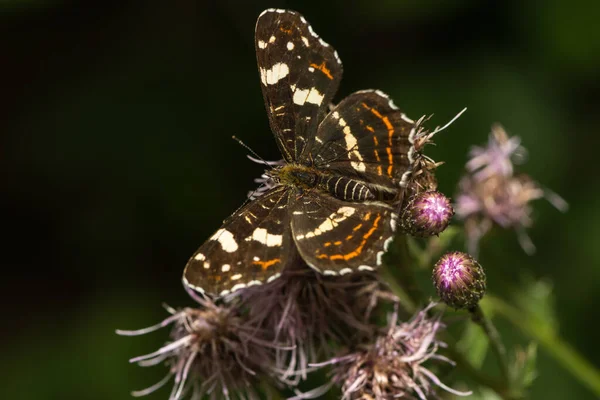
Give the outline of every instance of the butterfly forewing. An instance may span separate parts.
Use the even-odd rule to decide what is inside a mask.
[[[288,256],[294,249],[289,226],[288,198],[290,194],[286,188],[279,186],[266,193],[258,199],[254,200],[230,217],[216,233],[197,250],[187,263],[184,273],[184,283],[198,292],[223,295],[245,287],[266,282],[277,277],[288,261]]]
[[[396,215],[387,204],[374,202],[370,204],[344,201],[328,196],[323,196],[317,193],[309,193],[300,198],[292,207],[292,230],[296,245],[302,258],[314,269],[324,274],[339,275],[362,270],[374,270],[381,262],[381,258],[394,233],[396,224]]]
[[[344,99],[328,114],[320,125],[315,142],[310,151],[316,165],[320,167],[348,170],[375,183],[398,189],[410,167],[409,152],[412,146],[409,140],[409,136],[415,124],[403,114],[383,92],[368,90],[354,93]]]
[[[308,142],[314,139],[314,134],[320,121],[338,88],[342,73],[342,65],[334,49],[316,35],[303,16],[293,11],[269,9],[260,15],[257,22],[255,35],[257,60],[263,94],[271,127],[285,160],[291,162],[299,158]]]

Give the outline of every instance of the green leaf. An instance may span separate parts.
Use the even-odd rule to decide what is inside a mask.
[[[457,348],[472,365],[477,368],[481,368],[485,359],[489,346],[489,342],[482,329],[478,326],[474,324],[467,324],[464,332],[457,344]]]
[[[509,370],[510,370],[511,385],[517,392],[524,393],[531,385],[537,376],[536,362],[537,358],[537,343],[531,341],[525,349],[518,348],[514,351]]]
[[[556,333],[558,329],[558,322],[555,311],[555,303],[552,283],[547,280],[541,279],[537,280],[529,274],[523,274],[521,278],[522,284],[521,289],[515,292],[514,299],[517,307],[525,311],[529,315],[542,324],[544,330],[549,332]]]

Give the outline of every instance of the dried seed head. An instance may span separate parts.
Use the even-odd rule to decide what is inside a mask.
[[[157,351],[146,355],[133,358],[130,362],[143,366],[155,365],[163,362],[169,366],[169,372],[165,378],[156,384],[146,389],[132,393],[135,397],[149,394],[163,386],[174,377],[174,385],[168,400],[180,400],[192,391],[194,399],[206,396],[210,398],[259,398],[255,390],[261,383],[260,379],[273,374],[271,369],[274,364],[272,343],[267,343],[259,339],[260,332],[244,323],[234,309],[216,305],[208,300],[200,299],[202,308],[185,308],[178,311],[170,309],[172,316],[154,326],[136,331],[117,331],[119,335],[131,336],[142,335],[172,324],[171,341]]]
[[[398,398],[415,398],[422,399],[437,398],[434,390],[436,386],[456,395],[463,396],[470,395],[472,392],[460,392],[445,385],[424,364],[429,360],[444,361],[453,364],[451,361],[437,353],[438,348],[445,346],[437,337],[438,332],[443,326],[438,318],[429,318],[427,314],[432,305],[417,313],[409,322],[398,323],[396,313],[392,316],[389,326],[385,331],[376,336],[374,342],[363,345],[356,350],[346,355],[338,357],[320,365],[333,365],[333,383],[342,385],[342,400],[374,399],[381,400],[390,400]]]

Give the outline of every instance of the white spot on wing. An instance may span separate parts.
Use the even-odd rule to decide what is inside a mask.
[[[316,104],[314,105],[319,105],[323,102],[324,95],[319,92],[316,88],[312,88],[308,89],[297,89],[294,91],[293,100],[294,103],[301,106],[307,103]]]
[[[358,267],[358,270],[361,271],[374,271],[374,268],[371,267],[366,265],[362,265]]]
[[[322,234],[335,228],[341,222],[353,215],[356,210],[352,207],[341,207],[335,212],[329,215],[327,219],[318,226],[315,230],[307,232],[303,235],[297,235],[295,236],[297,240],[301,240],[305,238],[309,238],[321,235]]]
[[[190,282],[185,278],[187,277],[183,276],[183,281],[184,285],[204,295],[205,291],[203,288],[190,284]]]
[[[343,118],[339,118],[338,124],[343,128],[344,137],[346,144],[346,149],[348,152],[348,157],[351,162],[351,166],[356,170],[362,172],[366,171],[366,167],[363,161],[363,158],[359,151],[356,138],[351,132],[351,129]],[[334,118],[337,116],[333,114]]]
[[[344,268],[339,271],[340,276],[341,275],[344,275],[352,272],[353,271],[349,268]]]
[[[246,287],[246,284],[242,283],[234,285],[231,289],[231,292],[238,291],[236,290],[242,289]]]
[[[222,264],[221,271],[224,272],[228,272],[230,270],[231,266],[228,264],[224,264],[223,266]]]
[[[247,237],[245,240],[248,241],[254,240],[259,242],[269,247],[279,246],[283,245],[282,244],[283,235],[276,235],[268,233],[267,229],[261,228],[256,228],[253,232],[252,236]]]
[[[275,42],[276,38],[275,36],[271,36],[269,39],[269,43],[271,43],[271,44]]]
[[[260,72],[261,76],[261,80],[264,85],[271,85],[275,84],[285,77],[289,74],[289,69],[286,63],[278,63],[273,65],[270,69],[261,69]]]
[[[309,42],[307,38],[303,36],[302,35],[301,39],[307,48],[308,46],[309,48]]]
[[[295,46],[294,47],[294,43],[290,41],[290,42],[287,43],[287,48],[289,51],[293,50]]]
[[[193,258],[196,260],[200,261],[204,261],[206,258],[203,253],[199,253]]]
[[[218,241],[220,243],[223,250],[230,253],[237,251],[238,247],[237,243],[234,238],[233,234],[225,229],[221,228],[209,239]]]
[[[242,274],[236,274],[234,275],[233,275],[229,278],[232,280],[239,280],[242,276]]]
[[[265,41],[259,40],[257,44],[260,49],[265,49],[267,47],[267,43],[263,42]]]

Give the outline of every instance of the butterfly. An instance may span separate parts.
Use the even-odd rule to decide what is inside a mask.
[[[402,201],[411,172],[415,150],[413,144],[417,124],[402,113],[386,94],[378,90],[366,90],[353,93],[334,106],[329,107],[341,81],[342,64],[337,52],[317,35],[301,14],[290,10],[267,9],[258,17],[255,34],[255,44],[262,91],[271,128],[283,158],[284,163],[265,172],[273,184],[233,214],[192,256],[185,267],[183,281],[187,287],[204,294],[224,296],[243,288],[269,282],[279,277],[284,269],[299,257],[310,267],[324,275],[342,275],[359,271],[371,271],[382,263],[382,256],[391,242],[396,228],[398,206]]]

